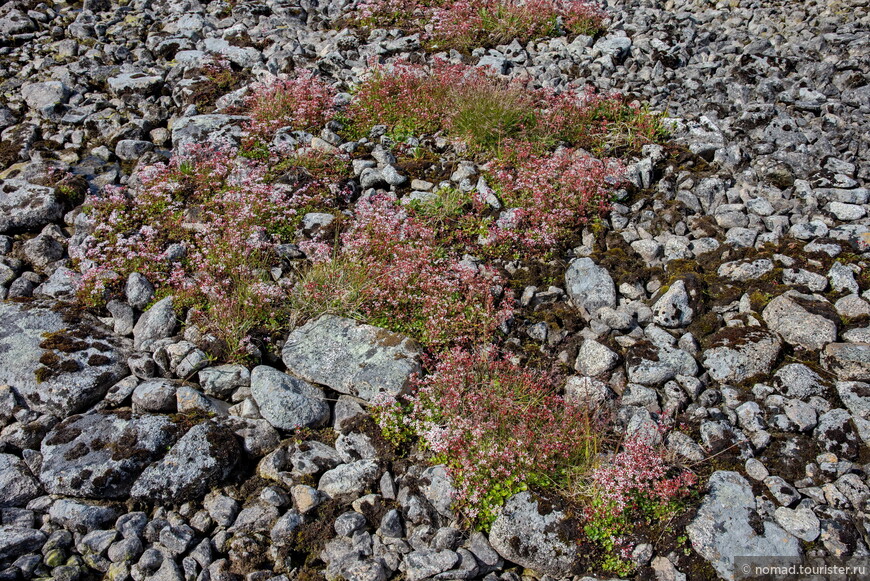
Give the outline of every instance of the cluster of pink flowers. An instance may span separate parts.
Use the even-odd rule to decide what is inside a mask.
[[[291,126],[294,130],[312,130],[319,129],[335,115],[334,101],[336,90],[309,71],[304,71],[289,79],[277,79],[271,82],[258,84],[244,102],[251,120],[248,129],[251,134],[262,139],[270,140],[278,129]]]
[[[601,29],[606,14],[598,5],[587,0],[364,0],[357,6],[357,19],[365,25],[376,26],[399,26],[427,31],[427,37],[438,46],[464,49],[510,42],[515,37],[524,43],[535,38],[563,34],[593,34]]]
[[[559,377],[553,374],[529,370],[511,362],[495,349],[466,350],[457,348],[442,354],[430,375],[415,380],[415,395],[409,397],[410,413],[402,419],[445,464],[456,488],[456,505],[472,522],[478,518],[491,491],[505,485],[516,488],[560,478],[558,474],[592,446],[600,426],[596,411],[558,396]],[[381,414],[401,404],[387,401],[381,403]]]
[[[663,131],[659,117],[630,102],[619,94],[599,95],[592,88],[556,90],[530,87],[516,80],[511,81],[491,74],[484,68],[452,64],[436,59],[432,66],[402,62],[377,67],[360,86],[347,115],[361,134],[376,124],[388,125],[396,134],[422,135],[444,130],[476,151],[482,150],[504,157],[503,150],[519,145],[534,148],[540,151],[550,149],[559,143],[600,153],[620,152],[659,140]]]
[[[267,268],[275,263],[274,248],[299,219],[300,209],[313,205],[328,206],[324,185],[313,181],[292,187],[266,182],[267,165],[239,158],[235,149],[224,146],[195,145],[166,163],[148,167],[137,176],[141,185],[134,189],[108,188],[104,195],[87,199],[95,226],[82,254],[76,257],[90,267],[84,272],[82,294],[93,303],[104,302],[112,292],[118,292],[127,273],[140,272],[164,293],[173,293],[180,304],[201,310],[204,327],[226,342],[228,351],[236,351],[250,329],[280,320],[283,300],[288,292],[270,277]]]
[[[512,295],[502,290],[497,274],[491,269],[466,261],[441,245],[436,230],[410,215],[392,194],[380,194],[359,201],[355,209],[354,221],[342,236],[341,259],[350,260],[365,270],[371,283],[363,289],[363,312],[372,323],[410,334],[429,347],[489,340],[499,325],[511,316],[513,309]]]
[[[505,217],[490,224],[484,245],[497,249],[541,255],[556,249],[590,221],[606,215],[609,211],[614,188],[621,182],[625,170],[621,163],[612,159],[600,160],[578,151],[564,148],[550,154],[535,154],[526,148],[522,151],[515,150],[511,157],[517,161],[501,166],[494,174],[495,184],[504,203],[510,210]]]
[[[638,502],[649,502],[662,506],[684,497],[697,480],[696,476],[690,471],[671,468],[665,457],[664,449],[660,446],[654,445],[649,435],[636,435],[626,439],[622,445],[622,449],[605,464],[600,465],[592,472],[591,481],[600,502],[589,507],[589,518],[596,518],[601,513],[617,517],[637,507]]]

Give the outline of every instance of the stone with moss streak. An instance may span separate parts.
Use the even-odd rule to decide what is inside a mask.
[[[775,523],[763,520],[756,511],[755,497],[748,481],[738,473],[729,471],[717,471],[710,478],[708,486],[709,492],[698,511],[696,518],[686,528],[694,549],[703,557],[709,561],[722,578],[730,580],[735,579],[734,558],[740,556],[797,557],[802,553],[799,541]]]
[[[562,511],[552,510],[546,514],[540,500],[536,499],[528,492],[521,492],[508,499],[492,526],[489,539],[492,546],[503,558],[538,572],[560,578],[568,577],[572,574],[577,556],[577,546],[573,543],[564,541],[560,534],[560,528],[568,517]]]
[[[420,353],[417,344],[406,336],[344,318],[331,315],[324,315],[291,332],[282,351],[282,358],[290,373],[311,382],[327,386],[336,391],[369,401],[382,391],[393,396],[402,393],[407,389],[411,375],[421,372]]]
[[[713,337],[712,347],[703,352],[703,364],[713,379],[720,382],[731,382],[738,383],[754,377],[769,373],[781,350],[783,344],[776,335],[756,327],[747,328],[725,328]]]
[[[8,385],[27,401],[31,409],[64,417],[84,409],[100,400],[114,384],[127,375],[126,356],[130,346],[129,341],[111,336],[110,331],[92,316],[77,312],[75,324],[65,321],[62,314],[51,309],[53,303],[46,301],[23,304],[13,303],[0,303],[0,385]],[[47,351],[39,346],[46,338],[46,334],[54,334],[60,341],[67,333],[80,329],[88,333],[85,340],[71,339],[86,348],[76,351],[56,353],[60,361],[74,361],[77,371],[55,370],[40,383],[37,378],[37,370],[46,369],[39,361]],[[105,365],[91,366],[87,362],[93,355],[104,355],[109,359]]]

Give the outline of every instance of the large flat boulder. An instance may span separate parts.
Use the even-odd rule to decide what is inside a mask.
[[[798,348],[809,350],[818,350],[837,340],[837,325],[835,321],[840,318],[828,301],[819,296],[802,294],[795,291],[789,291],[772,300],[762,311],[762,317],[770,329],[781,335],[786,342]]]
[[[417,345],[410,339],[403,335],[341,317],[325,315],[296,329],[290,334],[282,352],[282,358],[289,372],[310,382],[324,385],[338,392],[355,396],[369,401],[380,392],[396,395],[405,391],[412,374],[421,372],[420,354]]]
[[[748,481],[737,472],[717,471],[710,478],[708,486],[709,491],[698,511],[696,519],[686,528],[694,549],[710,562],[720,577],[730,580],[735,579],[734,562],[736,557],[762,556],[767,557],[799,557],[802,552],[798,539],[770,520],[764,520],[756,510],[755,496]]]
[[[291,430],[304,427],[320,427],[329,420],[330,411],[325,399],[325,395],[321,389],[303,380],[288,375],[268,366],[260,365],[252,370],[250,378],[252,395],[262,415],[273,427],[286,430]]]
[[[110,387],[129,373],[126,363],[129,341],[116,337],[95,318],[80,312],[72,312],[53,303],[36,301],[28,303],[0,302],[0,385],[9,385],[35,410],[64,417],[82,410],[102,399]]]
[[[226,427],[212,420],[198,424],[190,429],[172,448],[162,460],[151,465],[137,479],[131,490],[131,497],[151,502],[178,504],[200,498],[229,475],[241,455],[241,448],[233,433]]]
[[[575,561],[577,557],[577,544],[564,540],[560,533],[561,526],[568,518],[565,513],[552,507],[546,508],[528,492],[522,492],[508,499],[492,526],[489,538],[490,544],[503,558],[540,573],[560,578],[570,577],[574,573]]]
[[[63,205],[57,197],[53,188],[33,184],[21,179],[0,180],[0,234],[37,231],[47,224],[60,220],[63,215]]]
[[[48,493],[98,499],[123,498],[128,495],[135,479],[150,464],[160,458],[179,436],[180,430],[168,417],[159,415],[133,416],[126,412],[98,413],[70,417],[56,426],[43,441],[41,449],[43,457],[40,479]]]

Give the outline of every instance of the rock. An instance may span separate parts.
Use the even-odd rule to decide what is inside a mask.
[[[108,88],[116,96],[131,95],[136,95],[142,97],[146,97],[157,91],[163,85],[163,76],[151,75],[141,72],[134,72],[132,73],[124,73],[107,79]]]
[[[129,342],[115,337],[95,318],[84,313],[66,314],[50,307],[51,303],[35,301],[27,304],[0,302],[0,385],[14,386],[17,392],[33,410],[65,417],[99,401],[115,383],[128,374],[125,362]]]
[[[845,409],[836,408],[822,414],[819,418],[814,434],[819,444],[820,449],[835,454],[840,458],[852,460],[857,458],[859,447],[858,439],[850,422],[851,416]]]
[[[229,474],[239,458],[241,451],[239,445],[231,431],[211,420],[194,426],[177,442],[161,461],[149,466],[134,483],[131,492],[131,497],[158,502],[179,503],[200,498],[214,486],[222,482]]]
[[[708,485],[708,494],[704,499],[695,518],[686,528],[693,547],[701,556],[710,561],[713,567],[722,578],[730,580],[735,579],[734,558],[742,556],[787,557],[797,557],[802,554],[798,540],[775,523],[761,519],[756,511],[755,497],[749,482],[736,472],[717,471],[710,478]]]
[[[42,283],[34,289],[34,297],[41,298],[48,298],[68,300],[74,298],[75,294],[78,289],[81,282],[81,275],[65,267],[59,267]]]
[[[619,355],[603,345],[591,339],[587,339],[580,347],[575,363],[575,369],[582,374],[589,377],[598,376],[611,370],[615,367],[619,360]]]
[[[808,350],[818,350],[837,339],[837,324],[831,318],[815,313],[830,306],[826,300],[810,295],[801,294],[794,291],[789,291],[772,300],[765,308],[762,313],[762,317],[770,329],[780,334],[787,343]],[[836,317],[836,312],[831,313]]]
[[[178,324],[174,309],[172,296],[168,296],[154,304],[142,314],[133,329],[133,348],[138,351],[152,351],[154,342],[171,336],[175,330]]]
[[[859,382],[837,382],[836,388],[841,400],[849,411],[853,422],[859,435],[866,445],[870,445],[870,384]]]
[[[237,365],[227,364],[214,367],[209,367],[199,370],[198,375],[200,384],[204,392],[208,395],[222,399],[228,399],[237,388],[250,386],[250,373],[248,369],[241,365]]]
[[[145,276],[137,272],[133,272],[128,275],[125,287],[125,294],[128,302],[133,308],[141,310],[147,306],[153,298],[155,291],[154,287]]]
[[[144,468],[157,459],[175,442],[181,430],[165,416],[131,416],[124,412],[102,412],[79,416],[73,416],[54,427],[43,441],[41,449],[43,460],[39,477],[48,492],[97,499],[124,498],[129,492],[134,480]]]
[[[775,374],[773,380],[773,385],[777,387],[781,393],[785,393],[787,397],[805,400],[814,395],[822,395],[826,390],[826,385],[824,380],[816,373],[804,364],[795,363],[782,366]]]
[[[146,153],[154,149],[154,144],[148,141],[128,139],[118,141],[115,150],[115,154],[121,161],[136,161]]]
[[[239,145],[243,134],[242,125],[249,119],[243,116],[216,114],[208,114],[180,118],[171,126],[171,137],[173,148],[177,149],[194,144],[206,142],[227,141],[232,144]]]
[[[791,534],[800,539],[807,542],[812,542],[816,540],[820,533],[820,522],[812,510],[806,507],[800,506],[795,509],[790,509],[786,507],[778,507],[774,513],[774,517],[777,523],[784,529]]]
[[[42,531],[24,527],[0,525],[0,561],[17,557],[30,553],[39,551],[46,539],[46,535]]]
[[[40,487],[38,482],[31,474],[25,463],[12,454],[0,454],[0,508],[23,507],[31,500],[40,495]]]
[[[837,378],[844,381],[870,381],[870,343],[831,343],[826,346],[821,356],[821,362],[826,369],[836,374]]]
[[[53,188],[36,185],[20,179],[0,180],[0,234],[14,233],[39,230],[44,226],[52,222],[58,221],[62,218],[64,209]]]
[[[773,264],[771,260],[767,259],[760,259],[749,263],[737,261],[724,263],[719,267],[717,272],[718,276],[726,278],[736,282],[744,282],[760,278],[764,275],[773,270]]]
[[[739,383],[754,377],[764,376],[770,372],[781,350],[782,344],[777,336],[758,328],[747,327],[743,328],[734,328],[728,327],[717,332],[710,340],[710,347],[702,353],[703,364],[713,379],[722,383]]]
[[[655,323],[668,328],[673,328],[684,327],[690,324],[693,320],[694,310],[691,306],[691,300],[684,281],[678,280],[660,297],[652,307],[654,320]]]
[[[448,474],[445,466],[440,464],[426,468],[420,476],[421,485],[420,489],[423,494],[436,510],[440,514],[448,518],[453,518],[454,514],[451,509],[456,495],[456,491]]]
[[[607,270],[598,266],[588,257],[572,259],[565,276],[567,293],[575,307],[585,309],[590,315],[594,315],[597,310],[603,307],[616,308],[616,291],[614,283]]]
[[[45,81],[47,82],[31,83],[26,84],[21,87],[21,94],[28,106],[35,111],[53,110],[57,106],[66,102],[70,93],[69,88],[60,81]]]
[[[170,380],[160,379],[151,379],[140,383],[134,390],[132,394],[132,400],[134,411],[141,412],[173,412],[177,411],[177,399],[176,394],[179,384]]]
[[[324,315],[291,332],[282,351],[282,358],[289,372],[310,382],[325,385],[338,392],[352,395],[368,401],[380,392],[396,395],[405,391],[411,375],[421,372],[420,355],[417,345],[405,336],[351,320],[330,315]]]
[[[103,529],[118,518],[118,510],[110,506],[104,506],[72,499],[58,499],[50,507],[48,516],[51,521],[63,527],[83,534],[93,530]]]
[[[507,500],[493,524],[490,533],[489,540],[492,546],[504,559],[541,573],[559,578],[572,576],[577,554],[577,547],[574,543],[564,540],[559,533],[559,528],[567,518],[564,512],[556,509],[545,508],[528,492],[521,492]]]
[[[405,574],[406,581],[420,581],[424,579],[432,577],[437,574],[451,569],[460,562],[460,557],[456,552],[449,550],[445,550],[423,549],[412,552],[406,555],[401,567]]]
[[[304,427],[318,427],[328,422],[330,415],[329,407],[325,401],[325,395],[322,390],[304,381],[283,373],[273,368],[261,365],[254,368],[251,374],[251,393],[260,410],[261,415],[273,426],[279,429],[292,430]]]
[[[344,501],[349,501],[359,497],[376,482],[379,474],[378,464],[372,460],[360,460],[347,464],[343,464],[324,473],[318,484],[318,490],[332,498]]]

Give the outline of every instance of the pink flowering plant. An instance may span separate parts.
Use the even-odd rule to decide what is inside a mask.
[[[410,335],[427,347],[438,348],[452,344],[486,342],[492,337],[499,325],[512,315],[513,297],[501,288],[499,277],[492,269],[461,259],[455,251],[442,245],[435,229],[415,217],[391,194],[380,194],[357,201],[353,220],[342,235],[339,249],[308,248],[324,262],[338,262],[357,275],[351,278],[360,282],[351,294],[345,285],[337,285],[334,290],[342,296],[353,297],[352,308],[370,323]],[[308,278],[303,293],[335,306],[330,283],[334,277]],[[314,265],[320,273],[335,272],[334,268]]]
[[[267,181],[267,165],[239,158],[234,148],[197,145],[171,159],[168,163],[151,166],[138,174],[139,188],[108,188],[103,195],[91,197],[85,202],[95,226],[79,259],[86,266],[80,295],[90,304],[99,305],[122,290],[123,281],[130,272],[139,272],[157,287],[161,295],[174,294],[179,307],[193,307],[205,329],[224,341],[229,356],[238,355],[251,330],[260,327],[277,328],[286,317],[283,304],[288,291],[270,277],[268,268],[277,264],[275,245],[290,240],[302,208],[329,207],[328,188],[316,180],[288,185]]]
[[[353,18],[358,24],[368,27],[401,27],[410,32],[423,32],[430,49],[439,51],[450,47],[465,52],[477,47],[490,47],[511,42],[515,38],[524,43],[537,38],[567,35],[594,35],[603,29],[606,15],[599,5],[587,0],[363,0],[358,5]]]
[[[283,127],[291,127],[295,130],[319,130],[335,115],[334,100],[336,93],[333,88],[310,71],[303,71],[288,79],[276,79],[270,82],[255,85],[251,93],[245,100],[245,106],[251,119],[247,129],[250,137],[269,142],[277,130]]]
[[[433,365],[432,373],[413,381],[412,395],[402,398],[381,398],[374,407],[374,414],[387,436],[398,442],[413,438],[434,455],[434,461],[445,464],[456,491],[454,507],[470,521],[485,529],[493,522],[499,508],[508,497],[529,487],[552,488],[561,486],[570,470],[590,465],[598,452],[602,421],[598,411],[584,404],[567,400],[558,394],[561,379],[557,374],[530,369],[513,363],[494,348],[464,349],[457,348],[443,354]]]
[[[634,567],[628,559],[633,548],[630,538],[633,529],[642,521],[652,523],[667,522],[683,508],[682,504],[697,481],[696,475],[688,470],[677,467],[668,462],[664,448],[659,444],[655,444],[650,434],[637,434],[624,439],[620,450],[594,468],[585,479],[588,483],[580,488],[586,499],[585,522],[584,531],[587,537],[604,549],[605,557],[601,567],[607,571],[622,575],[630,574]]]
[[[598,155],[638,151],[644,144],[661,142],[667,135],[662,123],[662,116],[629,101],[619,94],[607,96],[596,94],[589,89],[567,89],[557,93],[550,89],[535,88],[490,74],[483,68],[452,64],[436,59],[431,67],[403,62],[375,67],[367,78],[357,87],[355,98],[346,115],[354,133],[362,135],[375,125],[387,125],[396,137],[417,136],[443,131],[472,153],[486,158],[507,156],[518,146],[542,153],[554,149],[558,144],[586,149]]]

